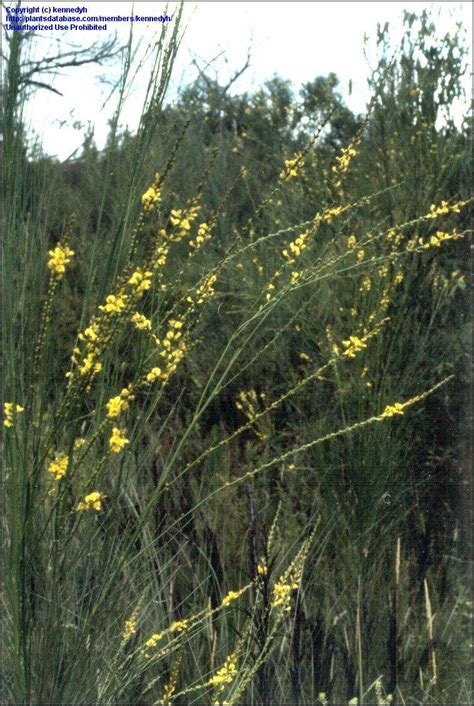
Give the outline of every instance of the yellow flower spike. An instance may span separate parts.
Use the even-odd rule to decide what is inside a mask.
[[[122,645],[126,642],[136,633],[137,629],[137,625],[139,613],[139,605],[134,610],[130,616],[125,622],[124,629],[122,635]]]
[[[65,475],[68,467],[69,461],[69,456],[63,453],[59,453],[54,460],[49,463],[48,470],[49,474],[52,476],[53,480],[58,481]]]
[[[248,584],[241,589],[237,591],[229,591],[223,599],[221,603],[221,607],[226,607],[230,605],[234,601],[238,599],[241,595],[247,591],[251,584]]]
[[[111,453],[119,453],[129,441],[125,436],[125,431],[117,427],[113,427],[112,434],[109,440],[109,446]]]
[[[24,407],[20,405],[10,402],[4,402],[4,419],[3,423],[4,427],[9,428],[13,427],[14,419],[16,415],[20,414],[24,411]]]
[[[301,577],[301,571],[296,568],[288,572],[286,572],[273,587],[271,607],[274,608],[280,607],[287,613],[291,608],[291,598],[293,591],[298,589]]]
[[[211,686],[218,687],[219,690],[223,690],[226,685],[232,682],[237,674],[236,654],[234,653],[228,656],[223,666],[217,671],[215,675],[210,678],[206,685]]]
[[[59,280],[63,277],[66,267],[69,263],[71,258],[75,253],[68,246],[58,243],[54,249],[49,251],[50,258],[47,265],[54,277]]]

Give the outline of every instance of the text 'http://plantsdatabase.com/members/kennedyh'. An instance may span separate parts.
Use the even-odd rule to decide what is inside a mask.
[[[64,7],[53,5],[38,5],[30,7],[5,6],[6,20],[4,26],[7,31],[24,31],[57,30],[67,31],[84,30],[107,30],[107,23],[144,22],[151,22],[166,23],[171,22],[173,18],[167,14],[159,15],[140,15],[136,14],[126,15],[119,14],[105,15],[90,15],[87,6]]]

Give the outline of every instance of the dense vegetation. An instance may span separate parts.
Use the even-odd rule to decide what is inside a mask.
[[[317,77],[298,90],[277,77],[253,94],[237,95],[204,75],[169,105],[162,101],[177,44],[177,31],[159,46],[138,133],[120,131],[120,112],[130,75],[127,54],[108,144],[99,152],[89,134],[78,159],[61,163],[30,147],[23,123],[22,54],[27,37],[10,41],[5,89],[3,222],[4,226],[4,537],[5,543],[3,704],[61,704],[453,704],[470,703],[469,614],[468,384],[469,338],[466,284],[469,268],[469,126],[454,124],[451,105],[460,96],[466,54],[460,36],[438,37],[428,15],[406,15],[404,43],[393,53],[387,27],[378,31],[379,64],[370,81],[373,98],[365,116],[352,115],[339,94],[337,76]]]

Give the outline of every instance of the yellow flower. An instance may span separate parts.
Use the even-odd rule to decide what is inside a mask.
[[[145,642],[145,646],[151,648],[155,647],[158,642],[162,639],[164,633],[155,633]]]
[[[63,453],[59,453],[53,461],[51,461],[48,467],[48,471],[54,480],[60,480],[66,473],[69,461],[69,457]]]
[[[298,170],[302,168],[304,164],[301,153],[296,153],[294,159],[286,160],[284,161],[285,167],[280,173],[279,178],[283,180],[290,180],[298,175]]]
[[[135,327],[140,330],[151,330],[151,321],[143,315],[138,313],[134,313],[131,318],[132,323],[134,323]]]
[[[160,190],[153,186],[152,186],[147,189],[147,191],[142,195],[141,199],[143,206],[145,212],[152,210],[154,208],[155,204],[161,202],[161,195]]]
[[[85,496],[84,501],[79,502],[76,508],[77,511],[86,511],[93,508],[97,512],[101,510],[102,504],[102,500],[106,497],[102,492],[95,491]]]
[[[125,622],[124,629],[122,635],[122,641],[125,642],[132,636],[136,633],[139,610],[138,606],[134,610],[130,616]]]
[[[129,408],[129,402],[134,399],[134,394],[133,396],[128,388],[123,388],[120,394],[112,398],[106,403],[107,413],[107,417],[112,419],[118,417],[121,413]]]
[[[391,417],[395,415],[403,415],[404,411],[404,405],[398,402],[393,405],[387,405],[384,411],[380,416],[381,419]]]
[[[89,373],[96,374],[102,369],[102,364],[96,360],[96,353],[92,351],[87,354],[83,360],[79,371],[81,375],[85,375]]]
[[[343,355],[351,358],[355,357],[356,353],[361,350],[367,347],[365,343],[356,336],[350,336],[348,340],[343,341],[343,344],[346,349],[343,353]]]
[[[150,289],[151,285],[151,278],[153,274],[151,271],[144,271],[143,272],[141,268],[137,268],[128,281],[128,284],[134,287],[134,293],[136,297],[141,297],[146,290]]]
[[[4,420],[3,422],[4,426],[8,428],[13,426],[13,422],[15,415],[22,413],[25,409],[23,407],[17,404],[10,402],[4,402]]]
[[[99,309],[108,313],[120,313],[124,309],[126,305],[127,295],[120,293],[118,296],[114,295],[108,295],[106,298],[106,304],[99,306]]]
[[[112,435],[109,440],[109,445],[111,453],[119,453],[129,441],[125,436],[124,430],[114,427],[112,431]]]
[[[182,620],[180,621],[176,621],[172,623],[168,629],[169,633],[177,632],[181,632],[187,628],[189,620]]]
[[[214,293],[214,285],[217,280],[216,274],[212,274],[207,277],[197,291],[198,298],[196,302],[199,305],[204,303],[207,298],[211,297]]]
[[[332,170],[335,174],[340,173],[345,173],[348,169],[352,158],[357,154],[356,150],[352,144],[347,147],[342,149],[340,155],[336,157],[336,164],[332,168]]]
[[[99,326],[97,322],[92,322],[90,326],[85,329],[84,332],[79,334],[79,340],[85,340],[87,339],[92,342],[96,341],[99,335]]]
[[[209,679],[206,685],[212,686],[216,686],[222,689],[227,684],[231,683],[237,674],[237,668],[235,655],[230,655],[226,660],[225,664],[218,670],[214,676]]]
[[[146,375],[146,380],[151,383],[153,382],[161,376],[162,372],[160,368],[158,367],[153,367],[150,372]]]
[[[402,271],[398,271],[395,275],[394,280],[394,284],[400,284],[404,279],[404,275]]]
[[[49,251],[50,258],[48,262],[48,267],[51,271],[53,276],[60,280],[63,277],[66,267],[74,253],[68,246],[58,243],[54,249]]]
[[[347,240],[347,244],[349,248],[350,249],[354,248],[357,242],[356,236],[353,234],[349,236]]]
[[[299,588],[299,576],[295,573],[288,576],[284,575],[274,586],[273,589],[271,607],[274,608],[282,605],[283,610],[288,611],[291,609],[290,603],[290,599],[293,591]]]
[[[221,605],[224,607],[228,606],[232,602],[240,597],[240,595],[246,591],[248,587],[244,587],[244,588],[238,591],[229,591],[225,597],[223,599]]]

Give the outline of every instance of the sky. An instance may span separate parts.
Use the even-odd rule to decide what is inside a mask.
[[[292,81],[296,89],[305,82],[334,71],[340,80],[340,89],[349,107],[355,112],[363,112],[369,97],[367,78],[375,61],[375,39],[377,23],[390,22],[392,44],[395,48],[401,33],[403,11],[421,12],[424,8],[431,9],[438,33],[453,32],[460,21],[468,39],[472,36],[472,2],[185,2],[184,14],[186,29],[175,66],[168,99],[175,98],[180,87],[192,81],[197,74],[193,61],[203,68],[209,61],[208,74],[224,83],[237,70],[243,66],[250,50],[250,66],[233,85],[234,93],[255,90],[275,75]],[[85,67],[67,70],[54,78],[54,87],[64,95],[58,96],[46,90],[38,91],[28,105],[27,116],[35,133],[41,137],[44,151],[61,159],[78,154],[86,125],[93,129],[95,142],[99,148],[103,146],[114,104],[111,100],[103,107],[110,85],[96,80],[99,74],[113,75],[114,70]],[[121,122],[133,131],[140,113],[148,71],[142,68],[143,79],[136,79]],[[60,7],[86,6],[89,14],[130,14],[131,2],[89,2],[85,0],[83,5],[79,2],[57,2]],[[69,46],[71,33],[45,31],[37,34],[36,56],[46,56],[53,50]],[[113,25],[105,32],[75,32],[76,42],[83,46],[94,40],[108,38],[117,27],[120,41],[127,40],[129,24]],[[177,3],[135,2],[134,13],[144,15],[174,14]],[[136,40],[141,38],[143,48],[160,30],[160,23],[134,25]],[[470,76],[466,74],[465,85],[469,96]],[[466,112],[467,105],[458,106],[459,116]],[[24,2],[25,7],[33,7],[36,3]],[[368,45],[364,44],[364,34],[369,36]],[[347,90],[352,81],[352,94]]]

